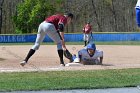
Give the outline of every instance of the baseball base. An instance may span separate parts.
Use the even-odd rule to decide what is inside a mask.
[[[76,63],[68,63],[64,66],[82,66],[84,64]]]

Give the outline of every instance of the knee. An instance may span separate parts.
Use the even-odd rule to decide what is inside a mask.
[[[40,46],[40,44],[36,44],[31,48],[34,50],[38,50]]]

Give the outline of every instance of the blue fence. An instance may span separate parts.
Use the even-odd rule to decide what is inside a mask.
[[[95,33],[94,35],[93,33],[94,41],[140,41],[140,33]],[[32,34],[28,35],[0,35],[0,43],[18,43],[31,42],[35,42],[36,36],[36,34]],[[65,41],[68,42],[79,42],[83,41],[83,34],[65,34]],[[52,42],[52,41],[47,35],[44,40],[44,42]]]

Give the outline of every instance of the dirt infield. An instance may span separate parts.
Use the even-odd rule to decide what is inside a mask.
[[[136,46],[118,45],[97,45],[97,49],[102,50],[103,50],[104,54],[104,56],[103,65],[89,65],[65,67],[60,67],[59,64],[59,60],[56,49],[56,45],[42,45],[39,50],[35,53],[29,61],[29,63],[23,67],[19,65],[19,62],[23,60],[29,50],[32,46],[33,45],[14,45],[10,46],[0,46],[0,72],[5,72],[30,71],[50,71],[69,70],[87,70],[106,69],[112,69],[131,68],[140,68],[140,54],[139,49],[140,51],[140,46]],[[70,51],[71,52],[75,54],[77,53],[77,51],[83,48],[83,45],[68,45],[67,47]],[[68,63],[68,60],[65,58],[64,57],[65,63]]]

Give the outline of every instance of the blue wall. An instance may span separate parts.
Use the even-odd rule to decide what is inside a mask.
[[[140,41],[140,33],[95,33],[94,35],[93,33],[94,41]],[[0,35],[0,43],[16,43],[31,42],[35,42],[36,36],[36,34],[32,34],[28,35]],[[83,41],[83,34],[65,34],[65,41],[68,42],[78,42]],[[47,35],[44,40],[44,42],[52,42],[52,41]]]
[[[109,34],[98,34],[94,35],[95,42],[96,41],[140,41],[140,33],[113,33],[115,34],[111,33]]]

